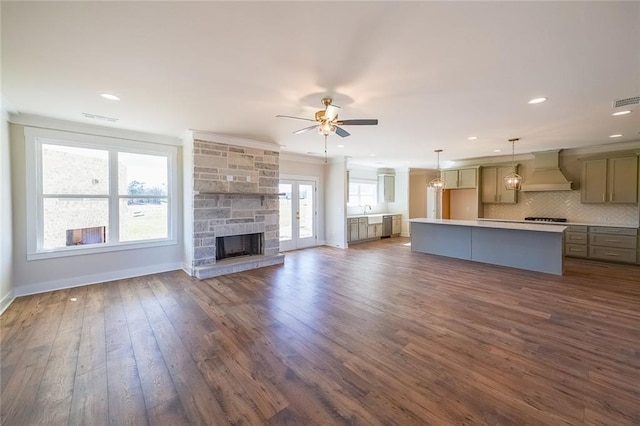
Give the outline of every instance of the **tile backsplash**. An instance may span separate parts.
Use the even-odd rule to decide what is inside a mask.
[[[624,225],[638,228],[640,220],[640,211],[637,204],[580,204],[580,191],[572,191],[542,192],[519,192],[518,204],[484,204],[484,217],[495,219],[513,219],[517,220],[529,216],[566,218],[570,222]]]

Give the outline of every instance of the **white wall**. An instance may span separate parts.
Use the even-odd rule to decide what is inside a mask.
[[[193,151],[194,143],[193,132],[189,131],[185,134],[182,143],[182,150],[183,206],[183,233],[184,237],[183,246],[183,270],[190,275],[194,275],[192,270],[194,249],[193,234],[194,223],[193,194],[194,171],[193,160]]]
[[[309,178],[317,182],[317,213],[318,211],[317,222],[318,226],[317,231],[317,239],[318,245],[322,245],[326,244],[326,235],[325,194],[325,165],[324,160],[319,160],[314,157],[297,156],[288,154],[281,154],[279,161],[279,174],[281,179],[300,179]]]
[[[3,98],[1,107],[0,130],[0,313],[2,313],[14,298],[13,283],[12,260],[12,248],[13,238],[11,186],[10,147],[9,132],[8,113],[5,107],[5,102]]]
[[[347,193],[347,173],[346,160],[342,159],[325,165],[325,186],[326,190],[325,195],[325,236],[326,244],[334,247],[347,248],[346,209]]]
[[[26,170],[24,126],[19,124],[11,124],[10,131],[12,182],[14,215],[13,220],[13,275],[14,291],[17,296],[88,284],[108,281],[170,270],[182,268],[183,250],[182,244],[183,238],[182,226],[178,226],[178,244],[151,248],[117,251],[76,256],[27,261],[26,186],[26,173],[32,170]],[[113,136],[115,134],[135,136],[136,140],[151,141],[158,140],[158,135],[151,135],[145,140],[142,134],[92,126],[78,124],[84,133]],[[183,222],[182,206],[181,153],[179,148],[178,217],[178,225]],[[68,130],[75,127],[73,123],[61,122],[59,127]],[[58,123],[49,119],[42,123]],[[176,139],[176,146],[181,142]]]

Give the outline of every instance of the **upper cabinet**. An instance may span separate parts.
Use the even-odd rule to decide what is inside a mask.
[[[477,188],[477,168],[469,168],[467,169],[447,170],[443,171],[443,179],[446,185],[445,188],[450,189]]]
[[[582,160],[581,203],[638,203],[638,155],[629,155],[627,156],[589,159]]]
[[[395,176],[388,174],[378,174],[378,202],[395,202]]]
[[[483,204],[513,204],[517,203],[517,191],[513,190],[507,190],[504,185],[503,178],[513,172],[513,167],[509,166],[504,167],[482,167],[481,172],[481,199]]]

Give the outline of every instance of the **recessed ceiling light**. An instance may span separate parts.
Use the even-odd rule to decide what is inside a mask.
[[[629,114],[633,111],[629,110],[624,110],[622,111],[618,111],[613,113],[612,115],[615,116],[619,116]]]
[[[468,140],[476,140],[479,138],[476,136],[472,136],[468,137]]]
[[[337,145],[338,148],[344,148],[344,145],[340,144],[342,145]]]
[[[119,97],[112,94],[104,93],[99,96],[101,96],[106,99],[117,101],[121,100],[120,99]]]
[[[538,98],[534,98],[527,102],[530,104],[536,104],[544,102],[548,100],[548,98],[546,97],[540,97]]]
[[[501,149],[494,149],[493,152],[498,153],[496,152],[501,152]]]
[[[375,157],[375,154],[368,154],[372,157]]]
[[[608,137],[612,138],[616,138],[621,137],[624,135],[620,134],[613,134]]]

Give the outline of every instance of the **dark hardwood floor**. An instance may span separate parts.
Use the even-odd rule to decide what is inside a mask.
[[[407,239],[398,238],[357,245],[347,250],[322,247],[287,253],[286,264],[202,281],[178,271],[18,298],[1,317],[1,418],[4,425],[48,424],[53,425],[127,425],[322,424],[448,425],[452,424],[531,425],[640,425],[640,267],[568,259],[563,277],[480,264],[410,252]]]

